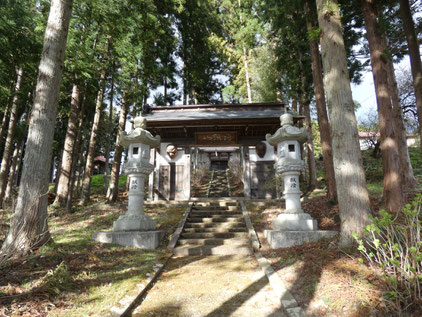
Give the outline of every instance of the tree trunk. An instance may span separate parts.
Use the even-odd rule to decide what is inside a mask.
[[[96,143],[97,137],[97,133],[101,115],[102,107],[104,92],[104,87],[106,75],[106,70],[105,67],[100,76],[99,89],[97,96],[95,113],[92,127],[91,131],[89,144],[88,151],[84,173],[82,184],[82,190],[80,204],[84,205],[87,204],[90,198],[90,192],[91,178],[93,170],[93,163]]]
[[[9,115],[9,103],[8,101],[5,109],[4,112],[0,129],[0,151],[3,146],[3,140],[6,133],[6,128],[8,123]]]
[[[11,201],[12,195],[12,190],[14,189],[15,185],[15,180],[18,168],[17,169],[18,164],[18,160],[21,152],[22,152],[22,148],[23,142],[22,140],[17,142],[13,153],[11,166],[10,167],[10,171],[6,188],[4,201],[7,202]]]
[[[251,88],[249,71],[248,62],[248,57],[246,48],[243,44],[243,61],[245,69],[245,78],[247,90],[248,102],[251,103],[252,103],[252,95]]]
[[[3,147],[3,143],[5,135],[6,135],[9,117],[9,112],[10,106],[13,100],[13,93],[11,93],[9,97],[8,99],[7,97],[6,107],[4,111],[0,131],[0,154]],[[11,79],[10,84],[9,91],[11,92],[15,89],[16,85],[16,81]]]
[[[325,178],[327,189],[327,198],[332,201],[336,201],[337,197],[335,177],[333,161],[332,146],[330,131],[330,127],[325,99],[325,95],[322,72],[320,54],[317,41],[310,39],[309,41],[314,88],[315,100],[317,112],[317,119],[319,128],[324,168]],[[307,24],[308,30],[312,29],[314,26],[310,19],[310,12],[308,3],[305,3],[305,9],[308,15],[308,20]]]
[[[403,188],[405,190],[412,190],[418,187],[416,179],[413,172],[413,168],[411,164],[407,143],[406,130],[404,125],[402,109],[400,103],[398,92],[398,88],[396,79],[394,71],[394,67],[391,59],[387,59],[387,67],[389,82],[389,90],[391,97],[393,117],[395,126],[397,133],[398,150],[400,161],[401,173]]]
[[[348,72],[347,63],[339,11],[336,0],[316,0],[319,25],[321,29],[321,46],[327,101],[331,122],[331,131],[333,150],[333,158],[341,224],[341,246],[350,246],[353,242],[352,234],[356,233],[358,236],[362,236],[364,227],[369,223],[370,205],[358,139],[357,124],[354,111],[354,105]]]
[[[0,174],[0,208],[3,208],[4,199],[9,171],[10,163],[10,159],[12,154],[14,141],[14,135],[17,122],[18,118],[17,114],[18,108],[19,95],[21,88],[23,80],[23,70],[21,67],[17,72],[17,77],[14,95],[10,112],[9,124],[7,134],[3,155],[1,163]]]
[[[313,191],[317,186],[316,165],[314,153],[314,147],[313,138],[312,123],[310,113],[310,106],[309,102],[306,102],[303,107],[305,116],[305,125],[309,136],[308,140],[305,144],[307,151],[308,164],[309,174],[309,191]]]
[[[380,134],[384,179],[384,186],[383,197],[386,209],[390,212],[399,212],[404,202],[403,191],[401,182],[400,163],[398,148],[397,135],[398,131],[396,131],[393,118],[392,106],[389,92],[387,63],[385,55],[387,51],[387,47],[385,39],[379,33],[380,29],[377,29],[377,22],[376,9],[372,0],[361,0],[363,16],[365,21],[366,35],[369,45],[370,55],[372,70],[376,92],[379,120]]]
[[[308,134],[308,139],[305,144],[307,156],[308,168],[309,173],[308,186],[308,191],[313,191],[317,186],[316,168],[316,164],[314,154],[313,134],[312,129],[312,124],[310,112],[310,103],[307,97],[306,92],[306,79],[303,68],[302,59],[302,53],[298,52],[300,57],[299,62],[299,67],[301,74],[301,94],[300,98],[301,102],[301,111],[305,118],[305,124]]]
[[[413,83],[415,91],[417,111],[419,121],[419,125],[420,143],[422,146],[422,65],[421,61],[418,41],[415,30],[414,24],[410,10],[409,0],[400,0],[400,14],[403,22],[404,30],[406,37],[408,45],[412,75],[413,79]]]
[[[58,182],[57,190],[57,194],[53,205],[59,206],[63,206],[66,202],[67,197],[69,188],[69,180],[71,171],[74,147],[76,141],[77,131],[77,124],[80,105],[81,93],[81,89],[77,84],[73,84],[70,110],[64,146],[61,163],[61,171]]]
[[[20,181],[23,167],[23,159],[26,147],[26,138],[23,142],[21,149],[19,153],[18,160],[16,168],[16,173],[15,182],[14,186],[17,187],[20,185]]]
[[[242,44],[242,57],[244,65],[245,71],[245,80],[247,89],[248,103],[252,103],[252,97],[250,80],[248,62],[248,57],[247,50],[244,44]],[[242,0],[238,0],[239,15],[239,19],[242,25],[243,23],[241,2],[241,1]]]
[[[66,42],[73,1],[69,0],[52,0],[45,33],[44,44],[41,57],[34,101],[28,134],[22,177],[16,206],[8,235],[2,246],[0,263],[9,257],[26,255],[30,250],[37,248],[50,239],[47,221],[48,189],[48,180],[51,157],[51,153],[57,110],[58,99],[65,52]]]
[[[120,144],[120,138],[121,134],[125,131],[126,118],[127,114],[127,110],[126,91],[124,91],[123,94],[121,109],[119,119],[119,130],[116,138],[114,159],[111,174],[110,184],[108,190],[107,194],[107,198],[108,202],[116,202],[118,195],[118,186],[120,170],[123,148]]]
[[[163,85],[164,85],[163,93],[164,105],[165,106],[167,106],[167,85],[168,87],[167,80],[167,75],[164,75]]]
[[[106,161],[105,165],[103,181],[103,194],[106,195],[107,191],[107,187],[109,171],[109,167],[110,149],[110,143],[107,139],[105,151],[105,161]],[[110,97],[109,114],[109,121],[110,129],[113,123],[113,107],[114,87],[114,77],[112,74],[111,83]]]
[[[76,174],[76,171],[78,167],[78,161],[81,151],[81,143],[82,143],[84,116],[87,96],[87,92],[86,90],[82,100],[80,110],[81,116],[80,114],[79,119],[78,126],[76,134],[75,139],[76,140],[74,145],[71,169],[68,186],[68,194],[66,200],[66,212],[70,213],[72,211],[73,197]]]
[[[53,157],[52,163],[51,174],[50,179],[53,179],[54,175],[55,164],[56,166],[57,164],[56,170],[56,174],[54,180],[54,194],[56,195],[57,193],[58,185],[61,173],[61,157],[63,156],[63,152],[64,150],[62,149],[57,157]]]

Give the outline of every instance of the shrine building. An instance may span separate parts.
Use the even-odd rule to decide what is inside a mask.
[[[275,175],[273,166],[277,158],[275,148],[265,141],[265,135],[269,133],[273,135],[280,126],[280,116],[288,110],[283,103],[254,103],[250,104],[185,105],[181,106],[150,107],[148,113],[142,114],[147,120],[147,128],[152,134],[161,136],[161,143],[158,149],[151,150],[151,161],[154,165],[154,171],[149,180],[149,193],[150,199],[181,200],[191,200],[191,175],[197,168],[206,168],[212,170],[228,169],[232,159],[241,166],[245,198],[277,198],[278,194],[275,186],[269,184],[274,182]],[[295,121],[304,117],[294,116]]]

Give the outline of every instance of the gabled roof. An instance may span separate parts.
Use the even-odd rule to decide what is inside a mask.
[[[195,145],[195,132],[208,132],[235,131],[239,145],[252,145],[261,140],[265,140],[265,133],[274,133],[280,126],[280,117],[286,110],[285,104],[279,103],[251,103],[249,104],[220,104],[171,106],[163,107],[151,107],[148,113],[143,114],[147,120],[147,128],[151,133],[160,135],[163,142],[173,142],[182,145]],[[295,116],[296,120],[303,117]]]

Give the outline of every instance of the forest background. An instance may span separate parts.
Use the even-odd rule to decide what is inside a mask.
[[[422,71],[419,48],[421,23],[420,19],[421,1],[335,0],[300,1],[208,0],[81,1],[3,0],[0,6],[0,103],[3,116],[0,131],[1,166],[0,171],[0,203],[2,207],[13,206],[10,231],[2,246],[0,261],[30,252],[50,239],[47,210],[49,181],[56,175],[54,206],[65,206],[69,212],[77,199],[82,206],[90,201],[94,158],[102,154],[107,162],[113,155],[113,167],[103,184],[108,202],[116,201],[123,148],[118,143],[126,121],[153,106],[173,105],[178,101],[183,104],[220,103],[284,102],[295,112],[305,117],[304,125],[313,136],[312,112],[317,120],[328,200],[337,201],[342,225],[340,245],[352,245],[354,235],[362,236],[372,214],[358,142],[358,129],[350,83],[360,83],[365,70],[372,70],[378,115],[373,126],[381,134],[377,145],[382,154],[383,180],[383,207],[392,214],[400,214],[410,195],[420,188],[413,171],[406,141],[407,132],[422,134]],[[304,147],[309,169],[307,185],[310,191],[318,186],[313,137],[310,137]],[[410,56],[410,72],[396,73],[393,66]]]

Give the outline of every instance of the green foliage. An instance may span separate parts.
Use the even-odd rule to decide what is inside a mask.
[[[68,267],[63,260],[56,268],[49,271],[47,273],[42,279],[40,288],[38,292],[46,293],[50,296],[55,296],[60,295],[62,291],[66,291],[71,290],[74,286],[74,281],[71,273]]]
[[[384,295],[387,300],[397,312],[406,308],[413,303],[422,301],[422,240],[421,236],[422,224],[422,194],[418,194],[414,199],[411,204],[407,204],[402,210],[402,214],[395,217],[382,209],[379,217],[374,217],[371,224],[366,226],[364,236],[362,239],[355,235],[358,245],[358,249],[370,263],[376,264],[383,270],[385,279],[391,291]]]
[[[340,8],[339,4],[331,0],[326,0],[323,4],[321,10],[323,14],[327,19],[331,16],[337,14],[339,14],[340,10]]]
[[[313,120],[312,119],[311,125],[312,124],[313,141],[314,149],[314,155],[317,159],[318,158],[322,155],[322,149],[320,133],[319,128],[317,121]]]
[[[278,72],[275,61],[276,57],[274,50],[271,49],[270,45],[266,43],[252,50],[250,56],[250,74],[254,80],[252,81],[251,85],[253,100],[255,102],[273,102],[277,101],[277,93],[279,84],[278,79],[279,72]]]
[[[313,28],[308,28],[308,39],[311,41],[319,41],[322,29],[315,27],[311,27]]]

